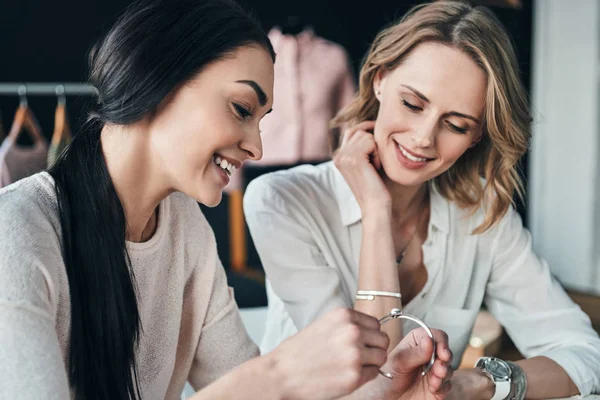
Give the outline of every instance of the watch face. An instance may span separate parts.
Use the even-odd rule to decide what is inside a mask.
[[[486,370],[496,377],[502,379],[508,379],[511,374],[510,368],[507,363],[501,360],[495,358],[491,358],[486,361],[485,366]]]

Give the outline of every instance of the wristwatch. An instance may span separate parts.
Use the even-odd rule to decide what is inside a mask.
[[[501,400],[506,399],[509,397],[511,390],[511,379],[512,371],[510,365],[506,362],[500,359],[493,357],[482,357],[477,360],[475,367],[480,369],[495,383],[495,393],[491,400]]]

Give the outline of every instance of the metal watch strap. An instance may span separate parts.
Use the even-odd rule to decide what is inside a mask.
[[[510,400],[524,400],[527,390],[527,382],[526,377],[523,371],[519,365],[514,363],[515,362],[505,361],[510,365],[512,373],[511,377],[512,387],[510,398]]]

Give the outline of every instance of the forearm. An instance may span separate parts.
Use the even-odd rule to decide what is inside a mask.
[[[527,381],[527,390],[525,394],[525,399],[544,399],[569,397],[578,394],[577,387],[566,373],[562,367],[552,360],[546,357],[536,357],[519,361],[515,363],[522,369]],[[465,398],[491,398],[495,392],[494,383],[478,368],[457,370],[452,379],[453,387]]]
[[[552,360],[546,357],[541,356],[515,362],[523,369],[527,379],[527,387],[526,398],[531,399],[540,399],[559,398],[573,396],[579,394],[577,387],[562,367]]]
[[[380,375],[373,380],[368,382],[357,390],[350,394],[339,399],[341,400],[394,400],[398,397],[391,394],[391,381]]]
[[[255,399],[276,400],[285,398],[284,390],[285,388],[285,381],[277,374],[276,361],[269,354],[255,358],[239,366],[219,379],[193,395],[190,399],[195,400],[205,400],[220,399],[225,400],[232,399]]]
[[[365,212],[363,216],[361,249],[360,253],[358,286],[358,290],[376,290],[400,293],[400,286],[395,256],[393,239],[391,229],[391,212],[383,207],[372,212]],[[401,299],[390,297],[377,296],[372,300],[355,300],[354,309],[377,318],[381,318],[390,312],[391,308],[402,308]],[[403,335],[401,321],[382,326],[382,330],[386,332],[390,339],[389,350],[393,349],[399,342]]]

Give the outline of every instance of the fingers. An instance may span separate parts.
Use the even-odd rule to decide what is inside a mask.
[[[403,374],[410,374],[415,372],[418,370],[430,360],[433,349],[433,344],[431,340],[428,336],[423,336],[419,337],[414,334],[405,336],[396,347],[392,354],[392,363],[391,367],[398,373]]]
[[[448,364],[438,359],[438,360],[435,361],[434,365],[431,370],[434,375],[439,377],[440,378],[445,381],[451,379],[453,374],[452,366]]]
[[[449,347],[449,343],[448,336],[443,330],[435,329],[431,329],[432,334],[436,344],[436,358],[441,360],[448,364],[452,363],[453,356],[452,352]],[[410,332],[413,334],[415,342],[420,343],[425,337],[431,344],[431,339],[427,333],[423,328],[419,328]]]
[[[357,387],[361,387],[362,386],[366,383],[374,379],[378,376],[379,372],[379,367],[375,366],[366,366],[364,367],[363,367],[360,381],[358,383]]]
[[[367,347],[377,348],[386,351],[387,355],[387,350],[389,346],[389,341],[390,343],[389,337],[386,333],[379,330],[379,329],[375,330],[371,329],[363,329],[362,334],[363,335],[362,339]]]
[[[342,147],[350,141],[354,137],[357,132],[361,131],[365,132],[374,129],[375,125],[375,121],[364,121],[360,123],[352,126],[344,130],[342,140]]]
[[[348,318],[349,321],[367,329],[378,330],[380,329],[380,325],[379,320],[369,315],[350,309],[342,309],[347,315],[343,316],[343,318]]]
[[[428,381],[430,390],[433,394],[440,390],[441,385],[442,386],[451,379],[453,375],[453,371],[450,365],[438,359],[437,359],[429,372]]]
[[[367,120],[353,126],[352,126],[345,130],[344,134],[345,138],[347,136],[352,136],[355,132],[360,131],[367,131],[375,128],[375,121],[371,121]]]
[[[382,166],[380,156],[379,158],[379,153],[377,149],[377,147],[376,146],[372,154],[372,162],[376,170],[380,170]]]
[[[450,349],[448,339],[448,335],[444,331],[437,329],[431,329],[433,335],[436,343],[436,358],[441,360],[448,364],[452,364],[453,356],[452,352]]]
[[[375,348],[365,347],[362,353],[362,363],[365,367],[369,366],[373,366],[379,368],[383,366],[387,360],[387,349]]]
[[[428,385],[429,387],[429,391],[432,393],[437,393],[442,387],[445,383],[442,379],[437,376],[433,375],[429,375],[427,378]]]

